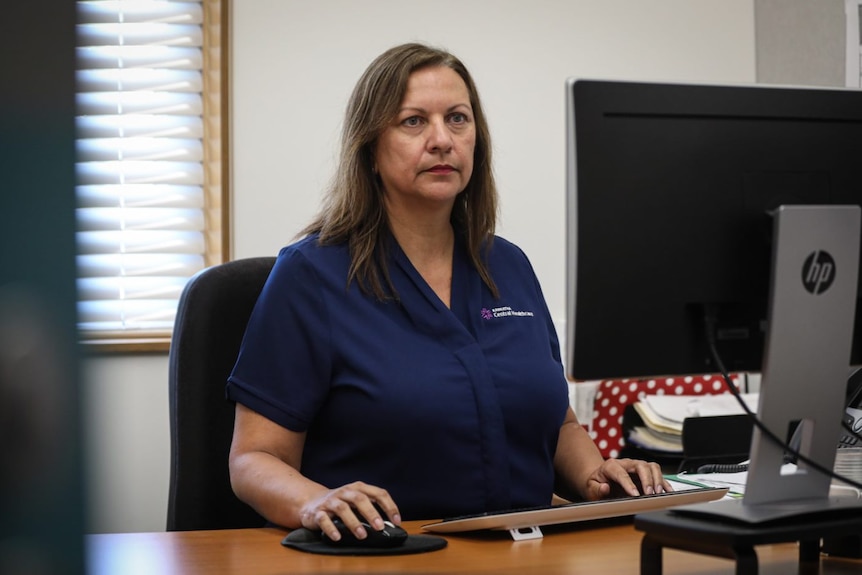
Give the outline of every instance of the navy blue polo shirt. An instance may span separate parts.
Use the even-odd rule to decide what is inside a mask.
[[[496,237],[486,260],[501,295],[496,300],[482,281],[459,242],[455,248],[450,309],[433,292],[394,241],[388,268],[400,300],[379,301],[346,281],[350,262],[347,245],[322,246],[311,236],[282,250],[252,314],[237,362],[227,386],[227,396],[288,429],[307,433],[301,468],[304,475],[331,488],[359,480],[388,489],[405,519],[427,519],[550,504],[554,484],[553,461],[559,430],[569,403],[556,332],[534,271],[524,253],[508,241]]]

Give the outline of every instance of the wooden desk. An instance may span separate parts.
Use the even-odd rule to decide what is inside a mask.
[[[314,555],[281,547],[280,542],[286,532],[276,529],[254,529],[159,533],[87,535],[89,575],[115,575],[123,573],[165,575],[211,575],[232,574],[255,575],[361,573],[412,573],[435,574],[462,573],[540,573],[544,575],[613,574],[638,575],[640,568],[640,545],[643,533],[635,530],[631,523],[618,522],[545,527],[543,540],[513,542],[507,533],[494,532],[466,535],[446,535],[450,545],[440,551],[415,555],[380,557],[354,557]],[[734,572],[734,563],[728,560],[666,549],[664,553],[664,574],[729,575]],[[785,575],[797,573],[798,550],[795,543],[757,547],[761,575]],[[825,575],[862,574],[862,561],[823,557],[820,561],[820,572]],[[406,522],[405,527],[410,533],[420,533],[419,526],[426,522]]]

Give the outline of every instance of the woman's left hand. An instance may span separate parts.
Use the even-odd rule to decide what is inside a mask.
[[[626,458],[624,459],[610,459],[606,460],[588,476],[585,495],[588,500],[596,500],[606,498],[618,489],[622,490],[623,494],[632,496],[653,494],[673,491],[672,487],[663,476],[660,466],[656,463]]]

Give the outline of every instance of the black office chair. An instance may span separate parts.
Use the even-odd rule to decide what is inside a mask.
[[[169,401],[171,449],[170,480],[167,519],[167,531],[238,528],[264,526],[265,520],[233,494],[229,479],[228,458],[234,423],[234,405],[225,399],[225,384],[235,362],[249,316],[275,261],[275,257],[259,257],[238,260],[214,266],[201,271],[188,282],[179,301],[169,359]]]

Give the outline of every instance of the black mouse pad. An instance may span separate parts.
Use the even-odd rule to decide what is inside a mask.
[[[310,553],[330,555],[394,555],[415,554],[439,550],[445,548],[448,544],[447,540],[441,537],[432,535],[409,535],[403,544],[395,547],[380,548],[361,546],[346,546],[332,545],[324,542],[321,537],[320,532],[312,531],[304,528],[300,528],[293,531],[283,538],[281,544],[287,547]]]

